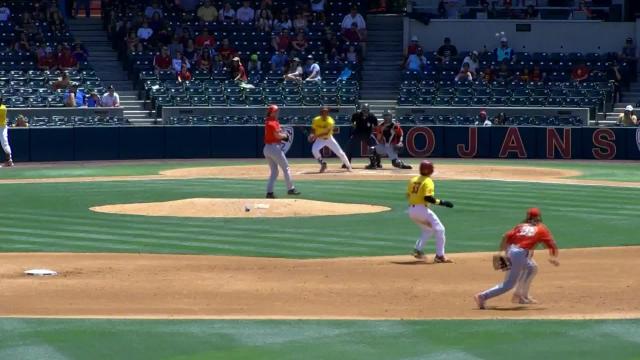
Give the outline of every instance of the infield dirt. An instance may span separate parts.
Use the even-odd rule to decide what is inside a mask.
[[[472,295],[501,281],[503,273],[492,270],[490,253],[450,254],[456,264],[431,264],[432,256],[427,262],[417,261],[408,255],[384,257],[305,260],[212,256],[113,254],[27,253],[0,254],[0,278],[2,285],[0,296],[0,316],[106,317],[141,318],[331,318],[365,319],[502,318],[640,318],[637,269],[640,257],[640,247],[620,247],[562,250],[560,267],[554,267],[546,262],[546,251],[536,253],[540,269],[532,288],[532,295],[542,302],[537,305],[525,306],[512,304],[508,295],[489,301],[489,310],[476,310]],[[22,271],[35,267],[52,268],[60,273],[58,277],[38,278],[23,276]]]

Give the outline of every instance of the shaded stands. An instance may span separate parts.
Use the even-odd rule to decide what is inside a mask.
[[[264,117],[256,115],[254,116],[238,116],[212,115],[208,116],[186,116],[170,117],[164,124],[173,126],[180,125],[182,126],[187,125],[259,125],[264,123]],[[312,117],[300,116],[280,116],[280,123],[283,125],[294,125],[309,126],[311,123]],[[350,125],[350,116],[343,115],[339,115],[333,118],[335,119],[337,125]]]
[[[404,115],[399,118],[399,122],[404,125],[422,125],[426,126],[443,125],[470,126],[477,125],[482,127],[482,122],[478,116],[464,115]],[[527,115],[517,115],[515,116],[507,116],[505,123],[500,125],[509,126],[585,126],[584,122],[579,117],[573,116],[559,116],[537,115],[533,116]]]

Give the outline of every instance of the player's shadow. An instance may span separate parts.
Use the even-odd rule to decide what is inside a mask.
[[[410,260],[406,261],[393,261],[389,262],[392,264],[399,265],[431,265],[435,264],[431,262],[427,262],[423,260]]]
[[[538,306],[532,305],[534,306],[515,305],[517,306],[488,306],[487,305],[486,310],[490,310],[506,312],[513,311],[542,311],[546,310],[546,308]]]

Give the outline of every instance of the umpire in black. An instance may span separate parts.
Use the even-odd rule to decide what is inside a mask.
[[[370,112],[369,104],[364,104],[360,105],[360,110],[352,115],[351,120],[352,127],[351,132],[348,149],[347,150],[347,156],[350,162],[354,153],[358,155],[360,154],[361,144],[364,143],[367,149],[371,146],[373,141],[371,137],[373,131],[378,125],[378,119],[372,114]]]

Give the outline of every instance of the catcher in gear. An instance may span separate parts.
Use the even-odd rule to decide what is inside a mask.
[[[531,207],[527,212],[526,219],[505,234],[500,245],[500,251],[506,251],[506,257],[499,254],[494,258],[494,267],[507,272],[504,281],[496,286],[474,296],[475,301],[480,309],[484,309],[487,300],[505,293],[516,287],[512,302],[520,304],[532,304],[537,302],[529,296],[529,288],[537,272],[537,265],[532,258],[534,250],[538,243],[542,243],[549,249],[550,257],[549,262],[556,266],[560,265],[557,259],[558,253],[558,248],[549,230],[542,222],[540,209]]]
[[[402,169],[412,169],[412,167],[402,162],[398,157],[398,152],[404,147],[403,140],[403,131],[399,124],[393,121],[391,113],[386,110],[383,114],[383,122],[375,128],[375,132],[374,132],[377,144],[371,148],[370,163],[366,168],[369,169],[373,169],[382,168],[381,161],[381,154],[386,154],[391,161],[394,167]]]
[[[413,255],[416,259],[424,259],[425,257],[423,250],[425,243],[431,236],[435,234],[436,248],[436,255],[434,259],[434,263],[450,263],[454,262],[445,256],[445,228],[436,214],[430,209],[429,204],[438,205],[449,208],[454,206],[452,202],[435,198],[435,186],[433,181],[430,177],[434,170],[433,164],[427,160],[423,160],[420,165],[420,175],[413,177],[409,182],[407,188],[407,196],[409,203],[408,213],[410,218],[422,231],[420,238],[416,242]]]

